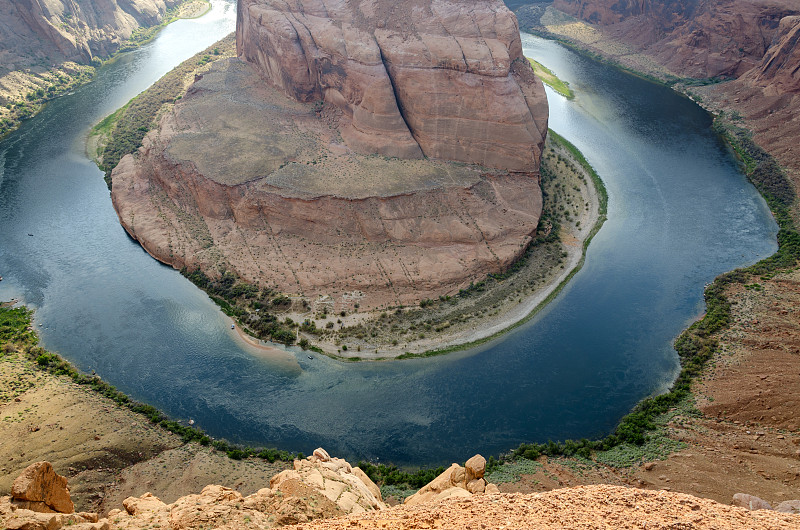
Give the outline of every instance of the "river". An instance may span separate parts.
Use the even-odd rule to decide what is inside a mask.
[[[574,143],[599,172],[609,190],[609,219],[590,245],[584,267],[555,301],[524,327],[477,349],[424,360],[351,364],[294,351],[271,358],[241,342],[230,330],[229,321],[203,293],[173,270],[154,261],[120,227],[100,171],[83,154],[88,129],[178,63],[234,30],[234,4],[214,0],[212,12],[201,19],[173,22],[153,42],[102,68],[93,82],[53,102],[0,145],[0,301],[17,297],[36,310],[36,324],[44,345],[86,370],[92,370],[125,392],[182,420],[191,419],[213,436],[309,453],[319,445],[339,456],[415,465],[463,461],[474,453],[497,454],[526,441],[603,436],[640,398],[666,389],[679,370],[672,342],[680,331],[702,312],[702,287],[720,273],[774,253],[777,228],[763,201],[740,173],[726,149],[710,130],[710,118],[697,105],[665,88],[579,56],[553,42],[523,35],[524,50],[571,84],[577,98],[570,102],[548,90],[552,128]]]

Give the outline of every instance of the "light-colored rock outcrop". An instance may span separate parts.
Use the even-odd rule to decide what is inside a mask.
[[[758,497],[744,493],[738,493],[733,496],[732,505],[749,509],[750,510],[773,510],[772,506],[766,501]]]
[[[307,485],[315,489],[332,502],[344,513],[354,513],[385,508],[379,489],[360,468],[351,466],[347,461],[339,458],[331,458],[324,449],[319,448],[307,459],[294,461],[294,469],[281,472],[271,479],[270,486],[273,490],[280,490],[283,485],[294,480]]]
[[[49,462],[37,462],[27,467],[17,478],[12,485],[11,494],[15,505],[38,512],[74,513],[74,506],[70,497],[66,478],[57,474]]]
[[[486,461],[481,455],[475,455],[467,461],[464,468],[455,463],[432,481],[403,502],[408,505],[415,505],[441,502],[448,499],[457,498],[469,498],[473,495],[486,493],[491,494],[500,492],[495,484],[488,484],[484,478]]]
[[[9,530],[56,530],[67,526],[79,530],[162,528],[182,529],[270,527],[296,524],[320,518],[385,509],[379,489],[361,470],[338,458],[332,458],[320,447],[307,459],[295,461],[293,470],[287,470],[273,477],[269,485],[248,496],[220,485],[207,485],[200,493],[184,496],[169,505],[150,493],[124,499],[122,508],[111,509],[107,519],[99,520],[97,514],[89,513],[68,514],[54,513],[53,507],[73,511],[66,479],[55,474],[50,463],[42,462],[30,466],[14,483],[13,496],[0,499],[0,527]],[[29,505],[23,503],[46,503],[52,513],[43,513],[38,504]]]
[[[237,48],[240,57],[256,65],[266,80],[302,103],[323,100],[340,108],[347,116],[340,132],[348,146],[361,152],[408,158],[434,157],[517,171],[537,171],[547,125],[547,106],[542,85],[523,58],[516,18],[499,0],[464,2],[449,0],[418,0],[401,2],[326,0],[240,0],[237,25]]]
[[[187,495],[168,505],[149,493],[124,500],[124,509],[114,509],[103,519],[92,513],[69,514],[36,512],[14,506],[8,497],[0,497],[0,527],[9,530],[111,530],[167,529],[178,530],[269,528],[292,525],[302,528],[334,529],[371,528],[394,530],[413,528],[461,529],[470,527],[520,529],[541,528],[604,528],[627,529],[656,528],[731,529],[794,529],[800,527],[800,515],[728,506],[685,494],[603,485],[566,488],[538,494],[517,494],[471,495],[462,488],[468,475],[483,480],[481,469],[485,464],[481,456],[473,457],[466,468],[454,465],[450,468],[447,483],[452,485],[451,478],[459,485],[454,488],[463,492],[426,502],[410,502],[389,509],[380,500],[379,494],[372,496],[372,481],[355,483],[358,471],[343,460],[331,457],[319,448],[309,459],[296,462],[294,471],[274,477],[272,486],[245,497],[232,489],[214,485],[206,486],[199,494]],[[338,487],[326,483],[345,484],[362,498],[348,508],[341,501],[345,496],[338,493],[334,502],[329,495]],[[443,474],[425,488],[440,483]],[[368,510],[359,502],[372,503]]]

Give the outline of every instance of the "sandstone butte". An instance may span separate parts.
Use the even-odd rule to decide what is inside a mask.
[[[359,469],[338,458],[332,458],[320,447],[312,456],[294,463],[294,469],[283,471],[271,479],[269,485],[246,497],[233,489],[209,484],[198,494],[185,495],[168,505],[150,493],[124,499],[122,507],[113,509],[104,517],[88,512],[74,513],[65,478],[56,474],[48,462],[33,463],[15,482],[11,497],[0,497],[0,525],[8,530],[104,530],[157,528],[186,529],[231,529],[283,527],[329,529],[372,528],[391,529],[433,528],[446,529],[487,528],[524,529],[541,528],[676,529],[791,529],[800,526],[800,515],[772,510],[759,499],[744,495],[737,499],[739,506],[730,506],[684,494],[605,485],[581,486],[537,494],[499,493],[496,486],[484,481],[485,460],[479,454],[468,460],[464,468],[455,464],[401,506],[389,507],[382,501],[379,488]],[[42,499],[60,499],[59,509],[44,505]],[[465,485],[479,484],[479,488],[464,489]]]
[[[175,267],[200,268],[214,277],[224,267],[249,282],[310,298],[329,294],[341,309],[410,303],[455,291],[515,261],[535,235],[542,206],[538,169],[547,125],[547,102],[542,85],[523,58],[516,17],[498,0],[463,2],[448,0],[387,1],[239,0],[236,38],[239,58],[219,61],[200,77],[146,138],[137,156],[125,156],[112,174],[112,198],[123,226],[152,256]]]

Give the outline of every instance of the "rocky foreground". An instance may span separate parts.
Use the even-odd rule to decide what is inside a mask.
[[[141,529],[145,528],[206,529],[266,528],[295,525],[299,528],[373,528],[396,529],[425,528],[457,529],[470,528],[597,528],[788,529],[800,526],[800,515],[758,509],[757,499],[750,501],[750,508],[728,506],[683,494],[603,485],[560,489],[541,494],[503,494],[483,479],[485,460],[478,455],[469,460],[465,467],[454,465],[402,505],[389,508],[381,501],[380,489],[359,469],[318,449],[308,459],[296,461],[293,470],[284,471],[272,478],[270,486],[246,497],[232,489],[214,485],[206,486],[199,494],[187,495],[168,505],[150,493],[125,499],[122,508],[111,510],[105,518],[86,512],[74,513],[66,479],[56,474],[48,462],[39,462],[28,467],[14,482],[11,496],[0,499],[0,523],[8,530],[57,530],[68,526],[76,530]]]
[[[422,0],[414,2],[333,2],[248,0],[240,2],[236,36],[239,59],[218,61],[197,79],[145,140],[137,156],[124,157],[112,174],[112,198],[124,228],[156,258],[177,268],[200,269],[213,278],[224,268],[251,283],[312,299],[330,295],[338,311],[410,304],[454,292],[515,262],[535,235],[542,209],[539,168],[547,125],[547,105],[543,87],[523,57],[516,18],[499,0],[471,3]]]

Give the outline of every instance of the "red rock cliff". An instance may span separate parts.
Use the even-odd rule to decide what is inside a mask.
[[[108,56],[119,48],[122,39],[128,38],[135,29],[141,26],[148,27],[159,23],[167,9],[179,4],[180,0],[0,0],[0,68],[15,69],[41,59],[48,64],[69,60],[88,62],[95,55]]]
[[[537,171],[547,125],[547,106],[543,88],[523,59],[516,17],[498,0],[463,2],[452,0],[414,0],[399,2],[383,2],[364,0],[239,0],[236,46],[240,57],[256,65],[265,79],[302,103],[323,100],[342,109],[350,121],[340,131],[348,146],[360,152],[411,158],[430,157],[460,161],[516,171]]]
[[[604,26],[610,35],[637,47],[671,70],[681,75],[700,78],[719,76],[738,77],[758,65],[778,34],[780,22],[784,17],[800,14],[800,3],[790,0],[555,0],[554,7],[588,22]]]

